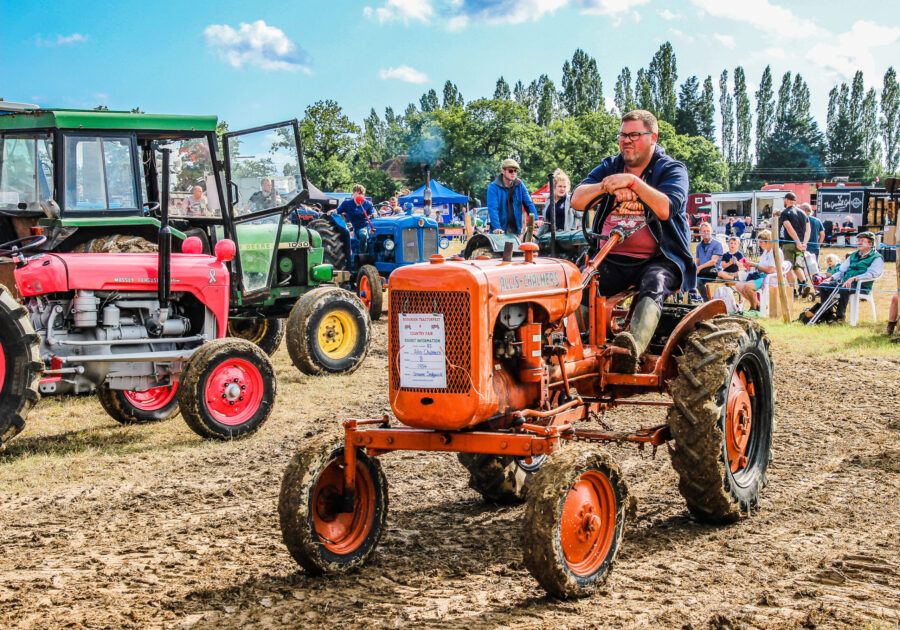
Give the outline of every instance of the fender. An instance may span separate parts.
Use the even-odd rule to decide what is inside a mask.
[[[657,362],[654,372],[659,373],[662,378],[667,379],[675,377],[676,364],[672,357],[673,353],[684,341],[689,334],[693,332],[698,322],[711,320],[715,316],[728,314],[725,304],[722,300],[714,299],[700,305],[682,319],[672,332]],[[664,365],[671,368],[671,373],[661,374]]]
[[[486,247],[491,249],[494,254],[502,254],[506,243],[513,242],[513,254],[522,255],[519,249],[521,242],[517,236],[504,233],[505,234],[476,234],[469,239],[464,250],[464,257],[467,259],[471,258],[473,252],[477,249]]]

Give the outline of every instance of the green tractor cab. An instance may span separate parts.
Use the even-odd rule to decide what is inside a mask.
[[[160,223],[162,148],[170,151],[168,214],[176,252],[185,238],[195,235],[208,253],[220,239],[231,238],[239,249],[231,264],[229,334],[253,340],[270,353],[277,349],[298,299],[314,289],[341,279],[324,260],[321,239],[315,231],[290,223],[289,216],[300,207],[311,206],[326,211],[337,205],[307,182],[297,119],[218,135],[216,116],[178,116],[109,111],[50,109],[0,102],[0,243],[39,232],[48,238],[43,249],[56,252],[154,251]],[[342,357],[331,357],[321,371],[344,372],[357,368],[364,357],[370,335],[366,318],[361,330],[331,331],[360,341]],[[0,264],[0,283],[13,287],[10,264]]]

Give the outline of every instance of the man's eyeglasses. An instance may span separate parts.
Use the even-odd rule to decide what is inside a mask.
[[[508,171],[506,172],[517,173],[518,171],[518,169],[514,168],[508,168],[504,170]]]
[[[627,139],[633,142],[637,142],[641,136],[646,135],[650,135],[653,133],[645,130],[645,132],[641,132],[619,133],[617,135],[619,141],[623,141]]]

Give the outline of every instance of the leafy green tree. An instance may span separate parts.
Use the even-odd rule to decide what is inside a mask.
[[[456,85],[448,80],[445,84],[443,90],[443,108],[446,109],[453,107],[463,107],[465,103],[463,98]]]
[[[715,126],[714,122],[715,106],[715,96],[712,77],[708,75],[703,84],[703,93],[700,100],[699,109],[699,133],[704,137],[711,142],[715,142]]]
[[[559,113],[559,108],[558,95],[554,85],[547,75],[541,75],[536,81],[532,83],[530,90],[533,94],[532,100],[535,104],[534,118],[538,125],[544,127],[548,126]]]
[[[580,181],[607,156],[617,154],[619,150],[616,135],[620,128],[620,118],[605,111],[597,111],[578,117],[569,117],[553,121],[549,131],[550,144],[547,154],[550,158],[542,174],[544,175],[555,167],[563,168],[574,184]]]
[[[775,114],[775,126],[780,126],[784,127],[786,125],[791,112],[791,82],[792,76],[791,72],[786,72],[783,76],[778,92],[778,96]]]
[[[660,128],[659,141],[669,155],[685,164],[689,174],[690,190],[694,192],[719,192],[725,189],[726,179],[726,166],[722,155],[712,142],[701,136],[681,134],[677,134],[674,127],[665,121],[659,121]]]
[[[604,108],[602,89],[602,82],[598,70],[596,60],[579,48],[574,52],[571,63],[567,60],[564,64],[562,71],[562,105],[569,115],[578,116],[597,111]]]
[[[361,164],[352,172],[352,182],[362,184],[366,189],[366,194],[371,197],[376,202],[388,199],[396,193],[398,189],[397,182],[391,179],[387,172],[383,170],[364,167],[366,166]]]
[[[770,66],[767,65],[761,78],[759,88],[755,93],[757,105],[756,142],[756,156],[758,157],[762,152],[762,147],[768,139],[774,126],[775,118],[775,105],[773,87],[773,81]]]
[[[667,41],[660,46],[652,59],[648,71],[648,79],[651,87],[653,107],[657,117],[670,122],[674,122],[676,115],[676,88],[677,74],[676,57],[671,43]]]
[[[881,113],[879,124],[879,129],[884,148],[886,169],[889,174],[897,174],[900,158],[900,87],[898,83],[895,69],[891,65],[885,73],[883,80],[883,86],[880,105]]]
[[[676,130],[681,134],[692,135],[699,135],[701,126],[700,113],[700,108],[701,98],[699,90],[699,82],[696,76],[690,76],[685,81],[680,88],[678,105],[674,122]]]
[[[622,115],[637,108],[632,87],[631,71],[628,67],[624,67],[618,76],[615,88],[615,100],[616,106],[620,114]]]
[[[357,162],[367,165],[375,166],[379,164],[387,157],[386,144],[386,140],[387,128],[386,123],[381,120],[373,108],[365,119],[364,118],[362,135],[360,139],[359,148],[355,157]]]
[[[861,114],[862,102],[855,106],[851,102],[851,89],[845,82],[837,88],[833,88],[829,95],[828,118],[826,123],[827,153],[827,162],[831,175],[847,175],[854,178],[862,176],[865,169],[865,157],[863,151],[863,139],[860,127],[853,116]]]
[[[349,184],[351,180],[351,172],[348,164],[357,147],[357,137],[361,129],[347,117],[340,106],[333,100],[320,100],[307,107],[303,118],[300,123],[301,139],[306,159],[307,175],[312,182],[323,190],[333,190]]]
[[[407,131],[406,126],[406,119],[402,116],[397,116],[392,107],[386,107],[384,119],[385,129],[385,150],[387,158],[398,156],[405,153],[407,149],[405,141]]]
[[[496,83],[495,90],[493,95],[493,99],[500,100],[511,100],[511,93],[510,88],[508,84],[502,76],[501,76]]]
[[[863,149],[867,167],[864,177],[864,181],[872,180],[877,176],[883,175],[882,156],[882,150],[878,130],[877,96],[874,88],[870,88],[863,101],[862,112],[862,123],[861,128],[863,139]]]

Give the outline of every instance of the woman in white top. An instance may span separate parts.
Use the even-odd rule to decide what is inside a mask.
[[[757,237],[759,245],[763,253],[758,262],[752,263],[745,258],[744,263],[749,272],[747,281],[737,283],[734,288],[750,303],[750,310],[759,310],[757,291],[762,290],[767,275],[776,272],[771,230],[762,230]]]

